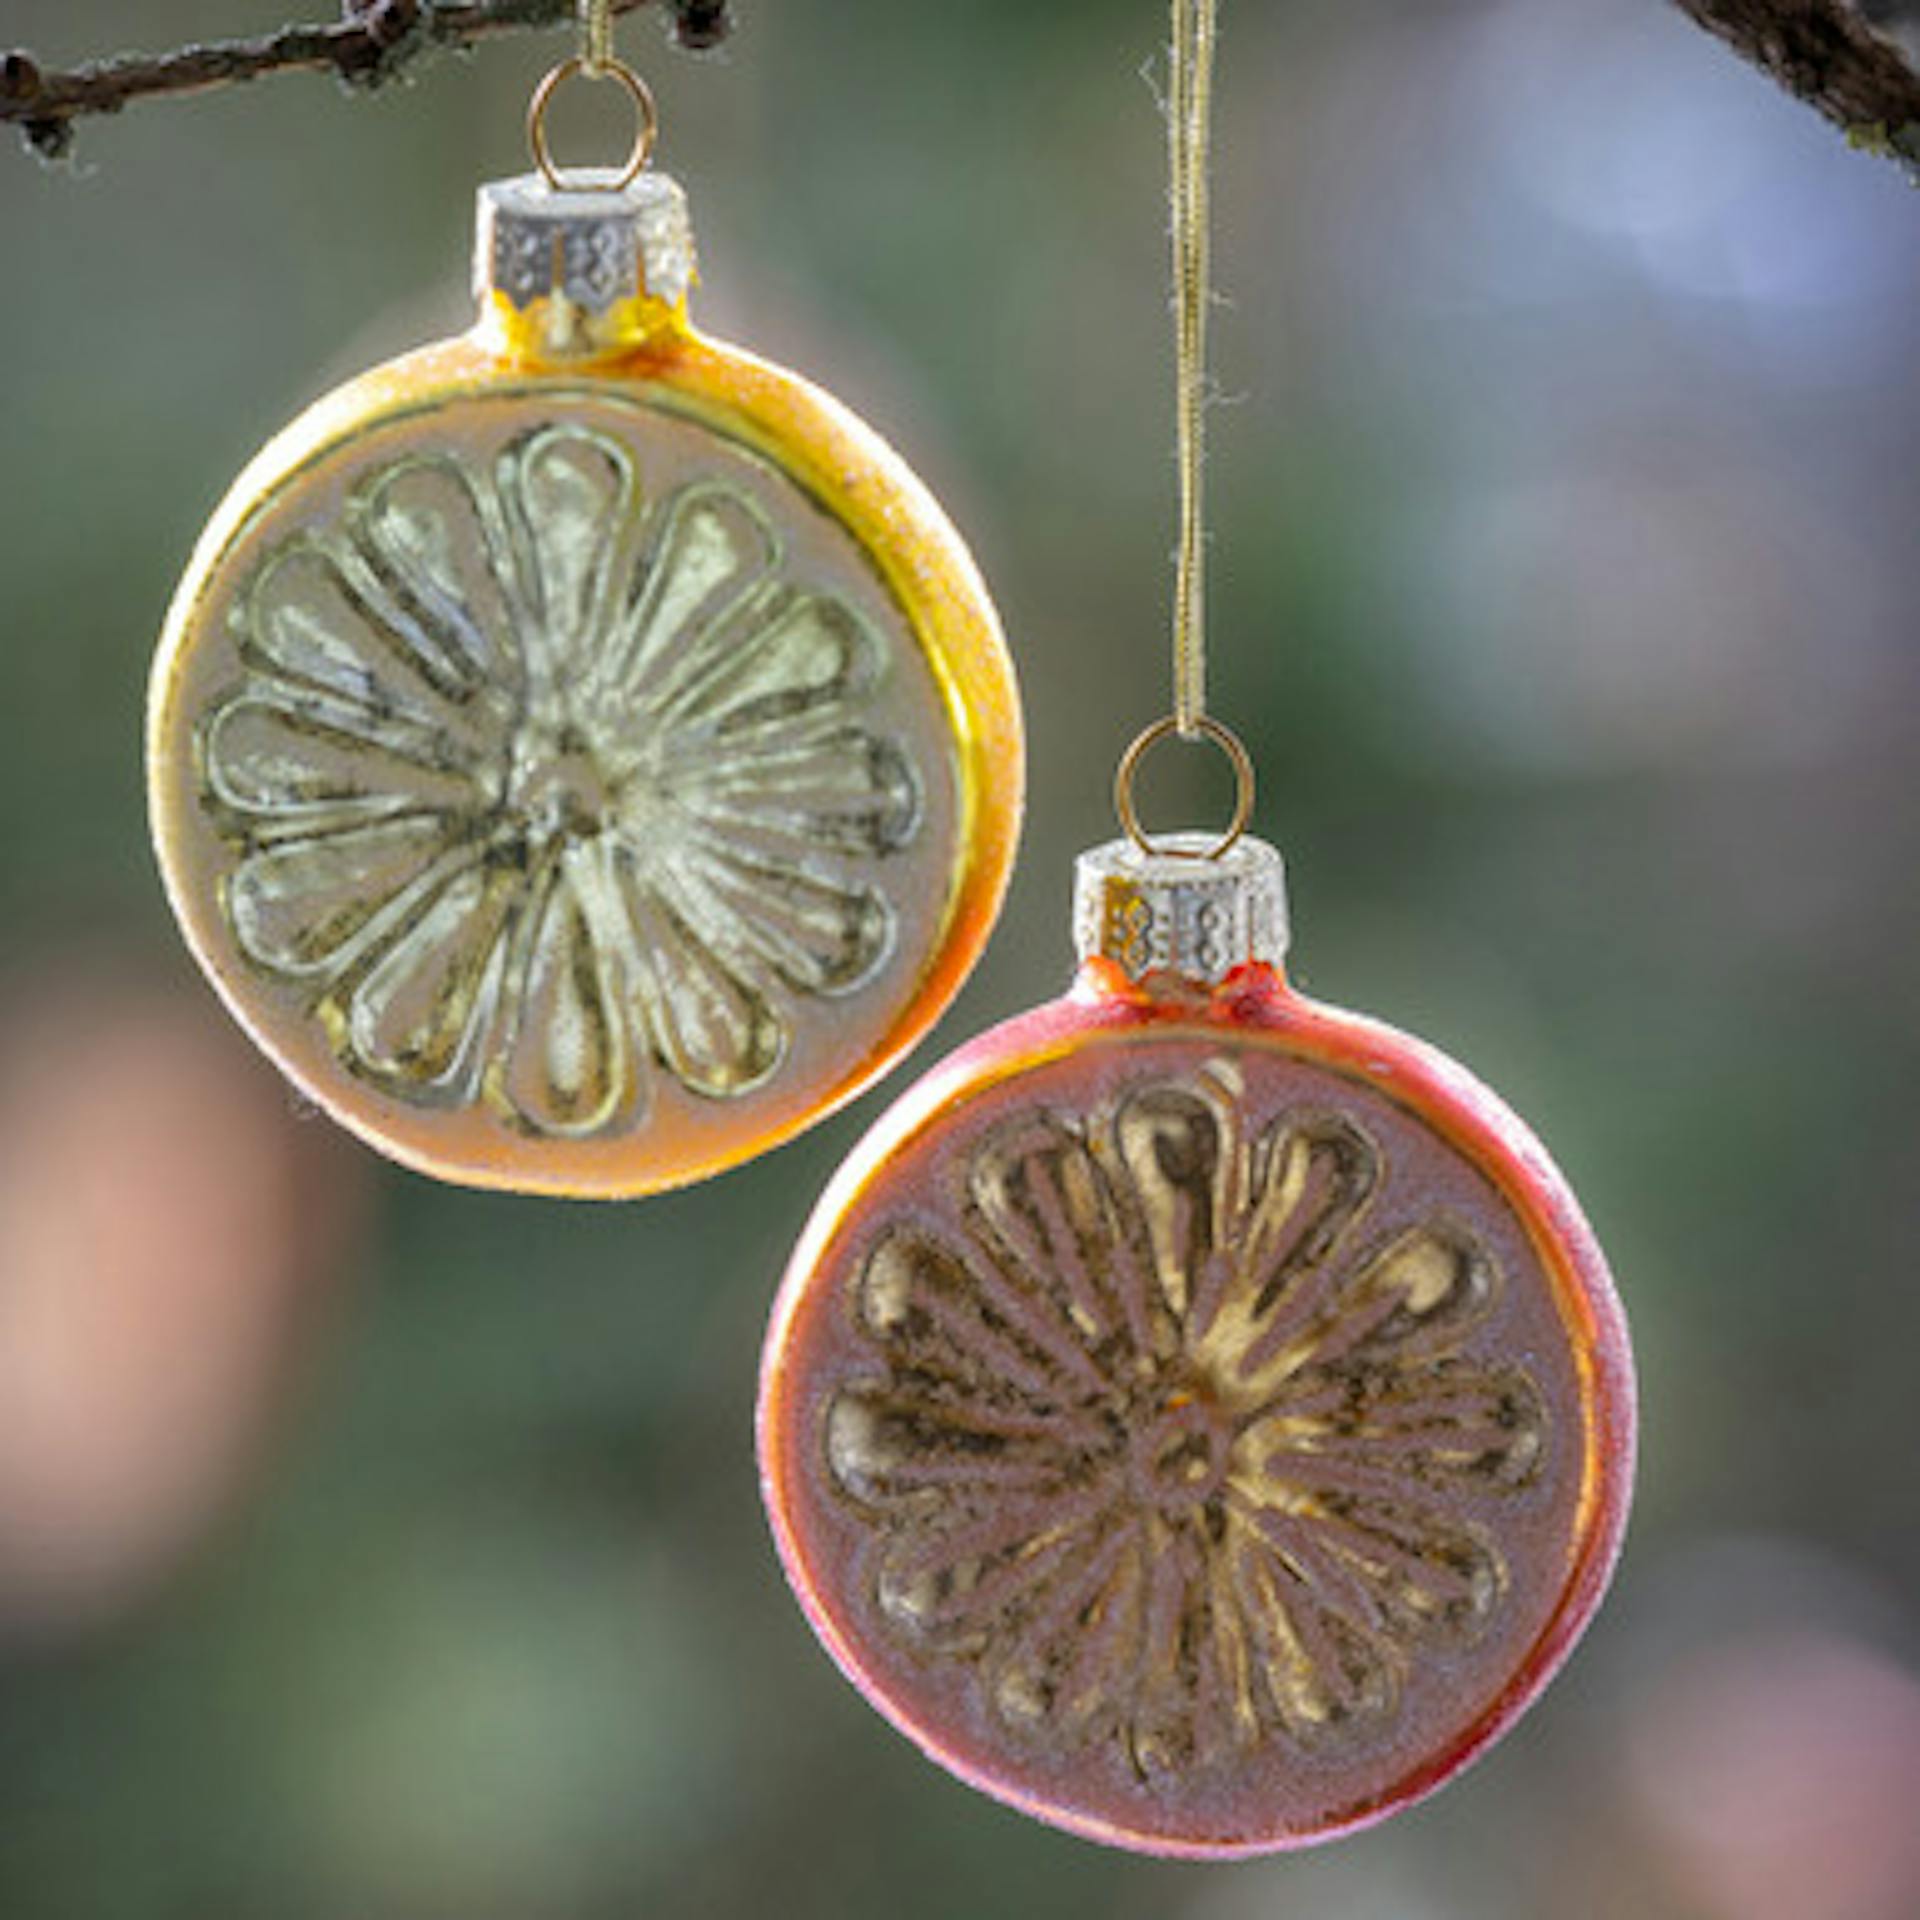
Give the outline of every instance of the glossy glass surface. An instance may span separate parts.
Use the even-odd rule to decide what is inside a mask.
[[[672,320],[624,363],[544,373],[462,344],[412,357],[323,403],[243,477],[183,584],[156,672],[152,725],[153,810],[170,894],[202,961],[242,1021],[315,1100],[395,1158],[457,1181],[561,1191],[631,1194],[697,1177],[769,1146],[867,1083],[935,1016],[983,938],[1007,868],[1018,804],[1019,748],[1010,670],[989,606],[953,531],[888,451],[801,382],[701,342]]]
[[[765,1482],[790,1576],[830,1650],[873,1701],[945,1766],[1040,1817],[1117,1844],[1203,1854],[1294,1846],[1366,1823],[1432,1788],[1502,1730],[1555,1666],[1597,1600],[1624,1515],[1633,1415],[1623,1327],[1597,1249],[1535,1142],[1479,1088],[1413,1041],[1305,1002],[1253,968],[1210,999],[1138,992],[1095,974],[1093,991],[986,1035],[880,1123],[823,1204],[792,1267],[767,1351],[761,1414]]]

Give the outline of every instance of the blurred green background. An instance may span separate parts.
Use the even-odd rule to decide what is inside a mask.
[[[1647,1420],[1640,1505],[1616,1594],[1571,1669],[1523,1728],[1450,1792],[1381,1830],[1312,1857],[1206,1870],[1129,1861],[1035,1827],[950,1783],[845,1689],[787,1599],[756,1504],[749,1417],[763,1311],[812,1195],[893,1087],[769,1159],[689,1194],[613,1208],[444,1191],[379,1163],[303,1112],[220,1019],[173,937],[146,849],[139,760],[144,666],[197,526],[255,445],[312,396],[372,360],[463,324],[471,188],[521,166],[520,110],[554,44],[512,39],[370,99],[306,77],[82,125],[76,166],[0,163],[0,1916],[20,1920],[610,1920],[632,1916],[1100,1914],[1106,1920],[1911,1920],[1920,1913],[1920,1549],[1911,1412],[1920,1327],[1919,629],[1920,197],[1651,0],[1229,0],[1221,74],[1213,622],[1218,698],[1262,763],[1262,828],[1291,859],[1303,984],[1422,1032],[1472,1064],[1535,1122],[1582,1191],[1635,1316]],[[1120,746],[1163,707],[1171,436],[1155,0],[739,0],[740,31],[720,57],[691,60],[641,17],[621,35],[662,96],[665,162],[691,189],[705,257],[702,322],[819,378],[880,425],[945,497],[995,584],[1030,702],[1034,795],[1019,881],[991,954],[924,1058],[1063,983],[1070,856],[1110,832],[1106,783]],[[12,1],[0,32],[49,63],[277,24],[261,0]],[[1174,752],[1155,763],[1155,817],[1216,815],[1215,769]]]

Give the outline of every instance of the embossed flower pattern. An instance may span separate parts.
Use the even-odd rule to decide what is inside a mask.
[[[234,617],[243,675],[207,713],[198,732],[204,799],[235,853],[221,903],[235,943],[266,974],[312,987],[314,1013],[347,1069],[408,1101],[437,1106],[484,1101],[510,1126],[539,1135],[586,1136],[631,1127],[647,1113],[654,1067],[701,1097],[738,1096],[768,1081],[789,1049],[797,1006],[863,986],[892,952],[896,916],[875,868],[915,835],[921,787],[902,745],[862,719],[883,667],[880,640],[847,603],[784,578],[782,543],[766,512],[739,485],[697,482],[648,500],[620,441],[584,427],[555,424],[518,439],[487,465],[450,452],[404,457],[367,475],[332,523],[299,530],[254,572]]]
[[[1423,1648],[1466,1645],[1491,1621],[1508,1583],[1505,1559],[1485,1515],[1538,1473],[1548,1434],[1540,1395],[1524,1367],[1473,1358],[1464,1350],[1501,1286],[1495,1263],[1473,1236],[1442,1218],[1387,1217],[1381,1152],[1360,1127],[1333,1113],[1286,1113],[1250,1133],[1234,1066],[1222,1058],[1194,1077],[1147,1082],[1089,1115],[1032,1109],[990,1131],[967,1159],[961,1225],[902,1220],[881,1235],[859,1269],[850,1306],[865,1358],[829,1402],[826,1464],[866,1535],[868,1592],[888,1633],[924,1658],[966,1663],[988,1711],[1015,1734],[1069,1748],[1110,1740],[1144,1782],[1228,1761],[1275,1736],[1306,1745],[1391,1718]]]

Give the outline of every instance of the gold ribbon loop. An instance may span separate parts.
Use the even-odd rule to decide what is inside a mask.
[[[1256,794],[1256,774],[1250,755],[1238,736],[1228,726],[1206,715],[1198,716],[1190,733],[1181,727],[1178,715],[1169,715],[1140,732],[1122,758],[1115,780],[1115,807],[1122,825],[1136,846],[1149,857],[1218,860],[1242,838],[1250,822]],[[1174,735],[1203,738],[1216,744],[1229,759],[1236,782],[1235,809],[1228,826],[1213,844],[1197,850],[1154,838],[1140,822],[1133,791],[1140,763],[1154,746]]]
[[[624,190],[645,169],[651,158],[658,135],[658,111],[647,83],[622,61],[613,58],[596,71],[583,55],[559,63],[543,77],[530,103],[527,126],[529,144],[536,166],[549,185],[560,191]],[[638,117],[634,141],[625,164],[615,174],[563,168],[554,159],[546,123],[552,100],[562,85],[576,77],[612,79],[627,92]]]

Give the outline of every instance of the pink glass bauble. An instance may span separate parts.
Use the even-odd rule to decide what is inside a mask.
[[[1042,1819],[1106,1843],[1169,1854],[1225,1857],[1301,1846],[1372,1823],[1439,1786],[1508,1728],[1560,1665],[1598,1604],[1620,1543],[1631,1482],[1634,1410],[1626,1327],[1597,1243],[1544,1149],[1494,1095],[1432,1049],[1378,1023],[1307,1001],[1284,981],[1285,904],[1278,854],[1246,841],[1219,862],[1145,857],[1123,842],[1083,858],[1078,912],[1083,968],[1069,996],[983,1034],[914,1088],[876,1126],[825,1194],[788,1271],[765,1352],[759,1427],[764,1486],[785,1569],[812,1624],[848,1677],[887,1718],[961,1779]]]

